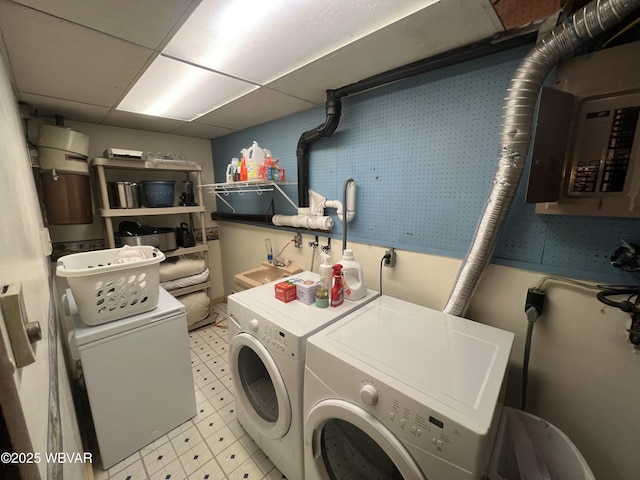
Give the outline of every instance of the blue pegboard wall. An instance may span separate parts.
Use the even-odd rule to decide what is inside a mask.
[[[523,47],[424,74],[344,99],[339,127],[332,137],[318,141],[310,149],[310,188],[329,199],[341,199],[344,180],[351,177],[357,182],[356,216],[347,229],[350,241],[462,258],[466,255],[493,181],[497,164],[498,135],[504,98],[509,81],[529,47]],[[527,269],[601,281],[629,283],[638,280],[615,271],[607,258],[618,247],[620,238],[640,243],[640,222],[635,219],[538,215],[524,200],[527,179],[525,175],[498,240],[493,262]],[[324,123],[325,115],[324,106],[212,140],[215,180],[222,183],[227,163],[254,140],[277,156],[290,182],[297,182],[296,146],[302,132]],[[259,196],[248,194],[226,198],[239,213],[266,213],[272,198],[276,213],[295,214],[295,209],[278,194],[266,194]],[[336,224],[329,236],[341,238],[342,226],[335,216]],[[283,187],[293,201],[297,203],[297,186]],[[218,211],[230,211],[222,203],[218,202]]]

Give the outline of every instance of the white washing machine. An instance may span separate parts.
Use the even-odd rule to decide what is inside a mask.
[[[379,293],[369,290],[363,299],[356,301],[344,301],[342,306],[322,309],[296,301],[285,303],[275,298],[274,287],[277,281],[228,296],[229,331],[229,362],[236,402],[237,417],[240,423],[275,465],[290,480],[304,480],[303,439],[303,386],[306,339],[311,335],[375,299]],[[311,272],[303,272],[294,276],[306,280],[318,281],[319,276]]]
[[[310,337],[307,346],[304,403],[304,451],[306,480],[346,479],[465,480],[484,478],[492,450],[500,414],[508,361],[514,335],[508,332],[382,295],[362,308]]]
[[[106,470],[196,415],[196,406],[185,306],[160,287],[158,306],[151,311],[96,326],[89,326],[82,322],[71,291],[66,289],[66,316],[63,327],[67,335],[72,361],[80,361],[103,468]]]

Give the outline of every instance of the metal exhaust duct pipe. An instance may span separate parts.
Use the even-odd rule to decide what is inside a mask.
[[[594,0],[583,8],[575,13],[541,40],[523,60],[510,83],[507,96],[504,101],[502,123],[499,139],[499,149],[498,166],[493,186],[480,219],[470,248],[460,269],[453,289],[443,311],[458,316],[463,316],[482,276],[492,257],[498,234],[510,207],[522,175],[530,142],[534,111],[539,93],[546,75],[562,60],[570,55],[584,42],[595,38],[611,28],[640,5],[640,0]]]

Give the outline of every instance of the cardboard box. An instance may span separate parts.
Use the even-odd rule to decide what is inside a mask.
[[[277,299],[287,303],[291,301],[296,300],[297,294],[296,282],[288,281],[283,281],[275,285],[275,296]]]

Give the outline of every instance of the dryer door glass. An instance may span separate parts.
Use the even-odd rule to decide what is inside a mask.
[[[231,376],[238,412],[250,418],[244,420],[258,430],[260,436],[270,439],[278,439],[287,433],[290,427],[292,418],[291,407],[284,379],[274,358],[262,343],[255,336],[245,333],[239,333],[233,337],[230,343],[229,358]]]
[[[348,479],[377,480],[400,480],[404,478],[392,460],[378,444],[369,436],[357,427],[346,421],[339,419],[331,419],[325,423],[321,436],[321,449],[326,470],[332,480]]]
[[[244,392],[251,405],[257,414],[267,422],[276,422],[278,419],[278,402],[276,392],[272,381],[267,369],[262,361],[256,353],[250,348],[245,346],[240,351],[238,357],[238,371]]]

